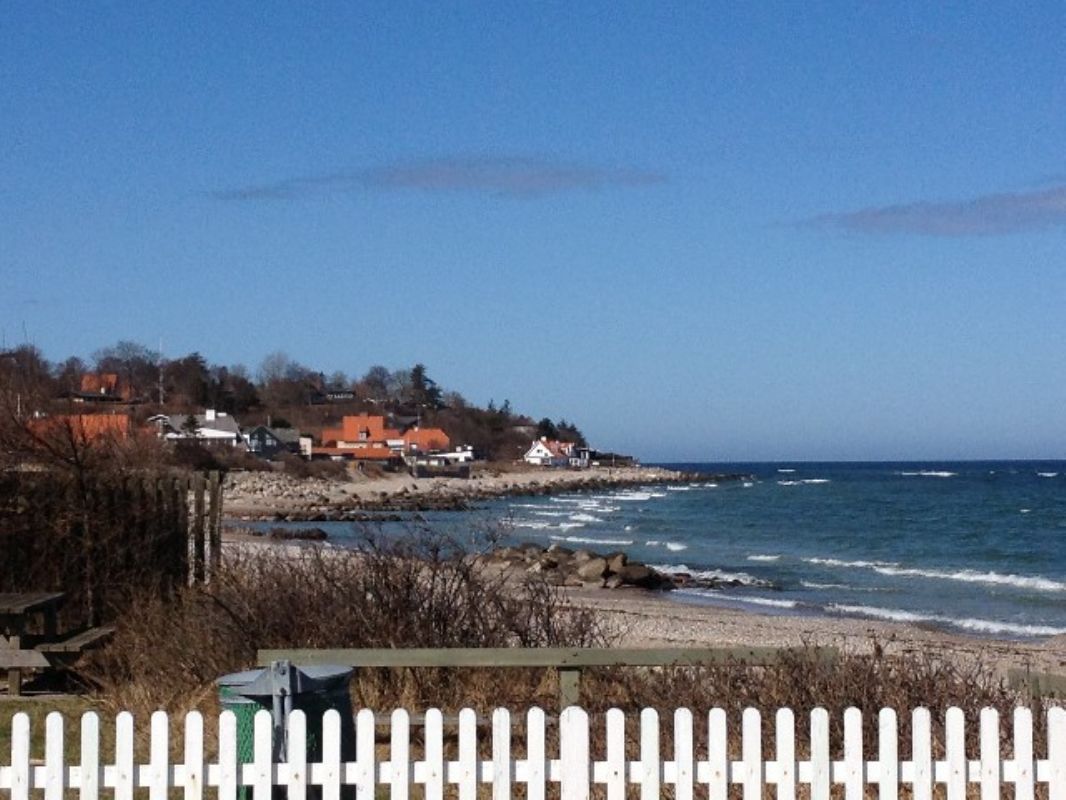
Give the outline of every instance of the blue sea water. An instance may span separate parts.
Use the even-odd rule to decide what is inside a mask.
[[[668,466],[705,473],[732,472],[751,474],[751,480],[714,483],[702,481],[676,486],[650,486],[586,494],[511,498],[489,502],[477,511],[429,515],[429,524],[454,528],[499,526],[510,539],[606,551],[621,550],[659,568],[735,581],[737,585],[719,590],[683,589],[670,594],[676,600],[787,614],[832,615],[907,621],[972,633],[1019,639],[1066,634],[1066,462],[1010,462],[912,463],[673,464]]]

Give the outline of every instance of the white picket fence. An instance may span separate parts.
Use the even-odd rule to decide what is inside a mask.
[[[1039,794],[1053,800],[1066,800],[1066,708],[1052,708],[1048,714],[1048,753],[1033,753],[1033,718],[1028,708],[1014,712],[1012,757],[1006,758],[1001,746],[998,713],[987,708],[980,715],[979,753],[966,753],[964,712],[951,708],[945,718],[945,760],[933,760],[931,715],[924,709],[914,710],[909,758],[902,758],[896,711],[885,709],[879,713],[875,760],[867,760],[862,737],[862,715],[856,708],[844,713],[843,759],[831,760],[828,712],[817,709],[810,714],[810,758],[797,760],[795,715],[787,707],[776,712],[773,759],[763,752],[762,716],[752,708],[743,713],[741,759],[731,761],[726,752],[727,719],[721,708],[706,715],[708,753],[695,753],[694,714],[685,708],[673,713],[673,753],[661,753],[660,717],[653,709],[639,714],[639,758],[626,756],[626,715],[615,709],[605,714],[605,760],[590,758],[590,719],[582,708],[570,707],[559,718],[559,753],[547,753],[546,716],[539,708],[527,712],[522,754],[512,753],[512,715],[505,708],[494,711],[491,721],[491,758],[480,758],[476,714],[468,708],[459,714],[457,759],[445,759],[443,715],[434,709],[425,714],[424,742],[412,753],[411,716],[404,710],[392,712],[388,760],[380,760],[375,745],[375,714],[364,709],[356,716],[356,759],[347,763],[341,759],[341,718],[336,711],[327,712],[323,721],[322,763],[307,763],[305,714],[293,711],[289,721],[289,753],[285,763],[273,763],[270,715],[261,710],[254,722],[254,757],[250,763],[238,764],[237,722],[231,711],[220,715],[218,760],[206,760],[203,717],[194,711],[185,718],[183,762],[170,762],[169,719],[162,711],[151,716],[149,763],[137,764],[134,753],[134,719],[128,712],[117,715],[114,762],[102,761],[99,718],[90,712],[81,719],[79,764],[64,762],[64,719],[56,712],[46,718],[43,764],[31,760],[31,727],[27,715],[14,715],[10,766],[0,766],[0,790],[8,790],[12,800],[28,800],[38,789],[49,800],[77,791],[80,800],[96,800],[103,791],[118,800],[133,800],[135,791],[147,789],[149,800],[166,800],[172,790],[182,790],[185,800],[200,800],[208,790],[222,800],[234,800],[239,786],[251,787],[253,800],[270,800],[272,787],[284,786],[292,800],[304,800],[309,786],[320,786],[322,800],[340,800],[342,786],[354,786],[358,800],[374,800],[377,787],[387,787],[391,800],[407,800],[412,790],[430,800],[451,796],[475,800],[482,785],[491,786],[492,800],[507,800],[520,786],[530,800],[544,800],[550,785],[558,783],[563,800],[584,800],[596,784],[605,787],[607,800],[622,800],[628,794],[652,800],[668,785],[679,800],[697,797],[726,798],[732,784],[745,800],[771,796],[794,799],[800,786],[808,786],[811,800],[828,800],[834,785],[842,785],[844,798],[895,798],[905,788],[918,800],[930,799],[939,784],[949,800],[963,800],[970,785],[977,786],[982,800],[1008,795],[1026,800]]]

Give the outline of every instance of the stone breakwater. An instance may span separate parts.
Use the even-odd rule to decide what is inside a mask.
[[[635,588],[664,591],[684,586],[717,589],[740,585],[736,581],[702,578],[686,573],[667,574],[640,562],[632,560],[625,552],[618,551],[604,554],[585,549],[574,550],[557,544],[545,548],[533,542],[512,547],[502,547],[475,557],[474,562],[491,573],[503,574],[508,577],[535,576],[554,586],[593,589],[603,588],[608,589]]]
[[[651,467],[601,468],[577,470],[530,469],[505,471],[481,470],[469,479],[447,478],[414,478],[406,474],[389,474],[375,479],[357,478],[350,480],[299,479],[280,473],[262,472],[229,473],[225,486],[225,509],[228,517],[246,520],[271,521],[388,521],[383,512],[404,513],[443,510],[469,510],[480,501],[507,496],[547,495],[574,492],[594,492],[634,486],[699,481],[721,482],[746,477],[739,475],[703,475]]]

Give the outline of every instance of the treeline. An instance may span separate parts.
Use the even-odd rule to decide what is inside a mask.
[[[211,408],[236,416],[243,425],[263,423],[312,431],[334,424],[344,415],[363,411],[421,420],[421,425],[442,427],[456,443],[471,445],[490,459],[507,460],[521,456],[535,435],[587,444],[578,427],[566,420],[534,419],[514,410],[509,401],[480,408],[457,392],[437,384],[422,363],[398,370],[375,364],[360,376],[338,371],[327,373],[304,364],[279,351],[266,356],[254,371],[240,364],[228,365],[212,364],[198,351],[170,360],[138,342],[124,341],[95,351],[89,360],[73,357],[50,363],[36,347],[26,345],[0,353],[0,399],[9,417],[61,411],[86,394],[104,393],[128,404],[135,416],[145,417],[163,410],[169,413],[186,413]],[[118,380],[105,387],[84,384],[85,376],[114,375]]]

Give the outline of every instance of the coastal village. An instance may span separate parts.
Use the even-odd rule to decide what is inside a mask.
[[[26,409],[30,430],[44,435],[65,428],[80,442],[125,441],[151,435],[172,446],[205,448],[224,459],[238,453],[266,463],[278,463],[285,458],[300,458],[308,462],[337,462],[360,473],[369,467],[389,471],[407,471],[415,477],[469,477],[472,464],[489,460],[490,453],[439,425],[424,425],[421,413],[405,414],[401,403],[395,412],[347,412],[360,404],[352,390],[327,390],[310,383],[307,393],[307,406],[319,409],[320,424],[296,428],[285,422],[272,422],[268,412],[266,420],[244,425],[233,413],[213,408],[189,409],[187,403],[173,409],[139,396],[129,382],[114,372],[86,372],[80,376],[77,389],[54,398],[50,412]],[[603,465],[622,466],[635,464],[633,457],[595,450],[587,445],[580,433],[572,440],[558,438],[556,426],[547,419],[538,424],[528,417],[516,416],[508,420],[510,436],[528,442],[522,451],[515,450],[513,461],[534,467],[580,469]],[[441,411],[439,400],[431,411]]]

